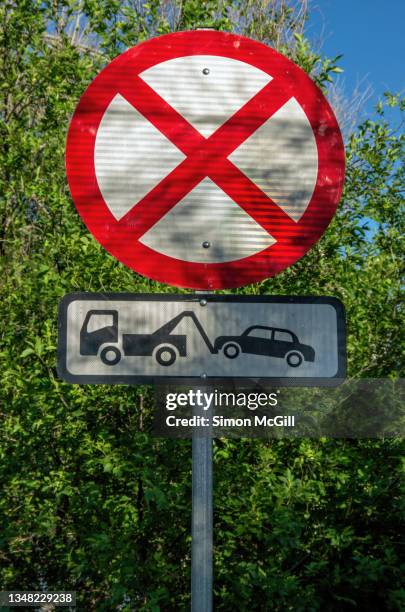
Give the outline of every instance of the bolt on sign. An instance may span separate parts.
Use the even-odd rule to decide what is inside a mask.
[[[106,66],[85,91],[72,118],[67,140],[66,163],[69,186],[78,211],[90,231],[106,250],[131,269],[147,277],[176,286],[209,290],[242,286],[277,274],[301,258],[321,236],[333,217],[341,195],[344,178],[344,149],[337,121],[322,92],[303,71],[287,58],[261,43],[233,34],[206,30],[174,33],[146,41],[128,50]]]

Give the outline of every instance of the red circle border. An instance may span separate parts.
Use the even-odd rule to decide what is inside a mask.
[[[69,128],[66,149],[66,169],[71,194],[79,213],[89,230],[106,250],[129,268],[151,279],[179,287],[213,290],[238,287],[273,276],[299,260],[323,234],[335,213],[343,189],[345,169],[345,154],[340,130],[334,114],[323,94],[305,72],[284,56],[263,44],[235,34],[205,30],[168,34],[140,43],[116,58],[104,68],[89,86],[79,101]],[[252,256],[231,262],[212,264],[185,262],[156,252],[131,237],[131,228],[119,224],[108,209],[99,189],[94,168],[94,149],[97,130],[106,108],[119,90],[120,79],[128,77],[128,71],[138,74],[158,63],[187,55],[206,55],[224,56],[249,63],[276,78],[283,79],[287,87],[294,87],[294,96],[305,112],[315,135],[318,152],[318,171],[317,182],[310,202],[304,214],[296,224],[297,232]]]

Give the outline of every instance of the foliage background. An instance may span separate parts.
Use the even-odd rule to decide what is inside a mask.
[[[154,439],[150,436],[151,388],[66,385],[56,377],[57,306],[62,295],[73,290],[96,291],[172,292],[177,291],[135,275],[105,253],[85,229],[71,202],[64,173],[64,145],[68,122],[80,95],[101,67],[126,48],[146,38],[170,31],[206,26],[240,32],[274,46],[295,60],[326,90],[339,70],[337,58],[326,58],[312,49],[304,34],[308,3],[283,0],[141,2],[134,0],[5,0],[0,10],[0,104],[1,162],[0,187],[1,325],[0,452],[1,514],[0,577],[2,589],[71,589],[79,592],[79,610],[184,610],[189,609],[191,448],[190,441]],[[399,542],[403,517],[403,443],[398,440],[216,440],[214,447],[215,491],[215,608],[225,610],[404,610],[405,592],[400,583],[405,568]],[[347,181],[339,211],[323,238],[302,260],[277,277],[237,291],[241,293],[337,295],[347,309],[349,376],[395,377],[401,374],[401,271],[403,260],[403,136],[383,118],[385,105],[404,107],[398,96],[387,93],[375,116],[347,134]],[[337,110],[345,118],[351,112],[350,103]]]

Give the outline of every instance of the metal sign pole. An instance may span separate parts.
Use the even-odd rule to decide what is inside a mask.
[[[211,427],[208,431],[205,435],[198,435],[198,431],[193,431],[192,446],[192,523],[191,530],[192,534],[191,555],[191,612],[211,612],[213,605],[213,441],[211,435]],[[207,415],[211,421],[213,411],[209,410]],[[211,292],[196,291],[196,294]]]
[[[192,440],[192,536],[191,559],[191,606],[192,612],[212,612],[213,566],[213,459],[212,455],[213,443],[211,436],[198,437],[195,433]]]

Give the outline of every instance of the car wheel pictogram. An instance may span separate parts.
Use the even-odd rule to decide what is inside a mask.
[[[156,348],[154,353],[154,357],[159,364],[163,366],[171,366],[175,362],[178,355],[176,348],[170,345],[164,345]]]
[[[226,357],[230,359],[234,359],[235,358],[240,354],[241,350],[239,345],[234,342],[229,342],[225,344],[223,348],[223,352]]]
[[[101,360],[105,365],[112,366],[116,365],[121,359],[121,351],[117,347],[113,346],[106,346],[101,350],[100,355]]]
[[[288,365],[291,367],[298,367],[302,364],[303,360],[303,357],[301,353],[297,351],[290,351],[286,356],[286,360]]]

